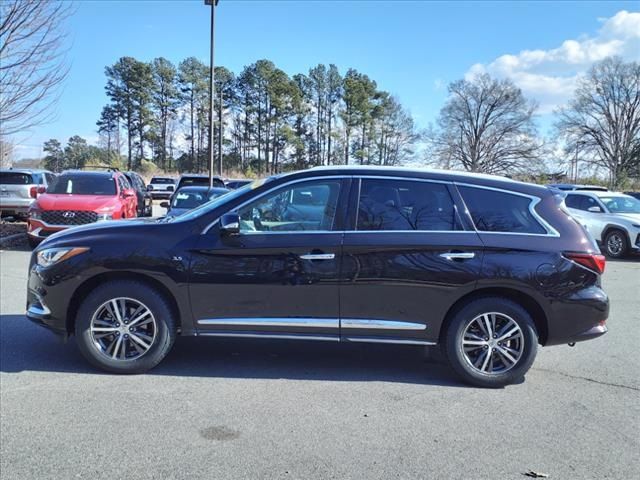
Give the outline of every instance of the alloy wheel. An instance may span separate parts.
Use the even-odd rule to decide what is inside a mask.
[[[461,341],[464,358],[474,370],[483,374],[501,374],[513,368],[519,362],[524,350],[524,339],[522,329],[511,317],[499,312],[487,312],[477,316],[468,323],[463,331]]]
[[[608,236],[607,241],[607,247],[608,253],[612,256],[617,256],[621,254],[624,248],[624,240],[619,233],[613,233]]]
[[[147,353],[154,343],[157,332],[156,320],[150,309],[140,301],[125,297],[119,297],[108,300],[97,308],[91,320],[90,331],[94,346],[102,354],[113,360],[126,361],[137,359]]]

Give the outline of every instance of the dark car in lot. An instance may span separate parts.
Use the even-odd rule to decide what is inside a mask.
[[[131,171],[124,173],[132,187],[135,191],[137,199],[137,217],[148,217],[152,216],[153,199],[151,193],[148,189],[142,177],[138,173]]]
[[[533,363],[539,344],[546,346],[587,340],[605,334],[609,301],[600,284],[605,260],[588,234],[563,208],[563,197],[546,188],[498,177],[450,172],[386,168],[326,167],[277,176],[242,187],[174,219],[145,219],[83,227],[55,235],[41,244],[31,257],[27,299],[27,317],[64,336],[75,334],[80,351],[92,364],[109,372],[141,373],[157,365],[170,350],[177,335],[315,340],[439,346],[455,372],[468,383],[495,388],[520,380]]]
[[[170,202],[162,202],[160,207],[167,208],[167,217],[173,217],[178,216],[207,202],[223,195],[231,190],[224,188],[210,188],[207,186],[190,186],[182,188],[175,193]]]

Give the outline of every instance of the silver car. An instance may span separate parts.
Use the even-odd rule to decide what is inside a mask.
[[[589,232],[603,248],[605,254],[613,258],[621,258],[632,252],[640,253],[640,200],[626,194],[607,191],[572,191],[567,193],[565,204],[572,216],[585,226]]]
[[[2,216],[15,216],[26,217],[30,207],[39,193],[42,193],[54,179],[55,175],[47,170],[29,169],[10,169],[0,169],[0,211]]]

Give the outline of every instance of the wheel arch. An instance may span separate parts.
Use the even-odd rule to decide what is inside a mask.
[[[617,230],[622,232],[625,236],[629,245],[631,244],[630,238],[627,229],[623,226],[616,224],[612,224],[610,223],[605,226],[602,231],[601,242],[604,243],[608,234],[613,230]]]
[[[450,307],[445,316],[440,329],[439,336],[439,343],[442,344],[446,333],[446,327],[453,316],[466,305],[475,300],[488,297],[501,297],[512,301],[523,307],[531,316],[534,322],[538,335],[538,342],[542,345],[546,344],[548,337],[548,317],[544,310],[538,301],[528,294],[517,289],[505,287],[484,287],[467,294],[460,298]]]
[[[106,272],[94,276],[88,279],[79,286],[74,292],[70,300],[67,310],[66,323],[66,327],[68,334],[72,335],[75,330],[75,326],[76,316],[83,299],[92,291],[99,286],[105,283],[118,280],[137,281],[148,285],[159,292],[167,300],[176,320],[176,325],[179,331],[182,326],[182,320],[177,301],[171,290],[158,280],[146,275],[135,272]]]

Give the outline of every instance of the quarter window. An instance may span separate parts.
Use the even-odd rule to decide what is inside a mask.
[[[271,231],[284,232],[307,231],[325,231],[332,230],[335,218],[340,185],[340,181],[336,180],[299,183],[276,190],[243,207],[239,211],[241,232],[260,232]]]
[[[380,179],[362,179],[360,192],[357,223],[357,230],[372,231],[406,231],[410,230],[421,231],[449,231],[459,229],[453,202],[446,186],[442,184],[419,181]]]
[[[530,198],[504,192],[472,187],[459,187],[460,192],[472,217],[477,230],[489,232],[500,232],[534,234],[543,234],[548,233],[531,213],[529,209],[532,200]]]

